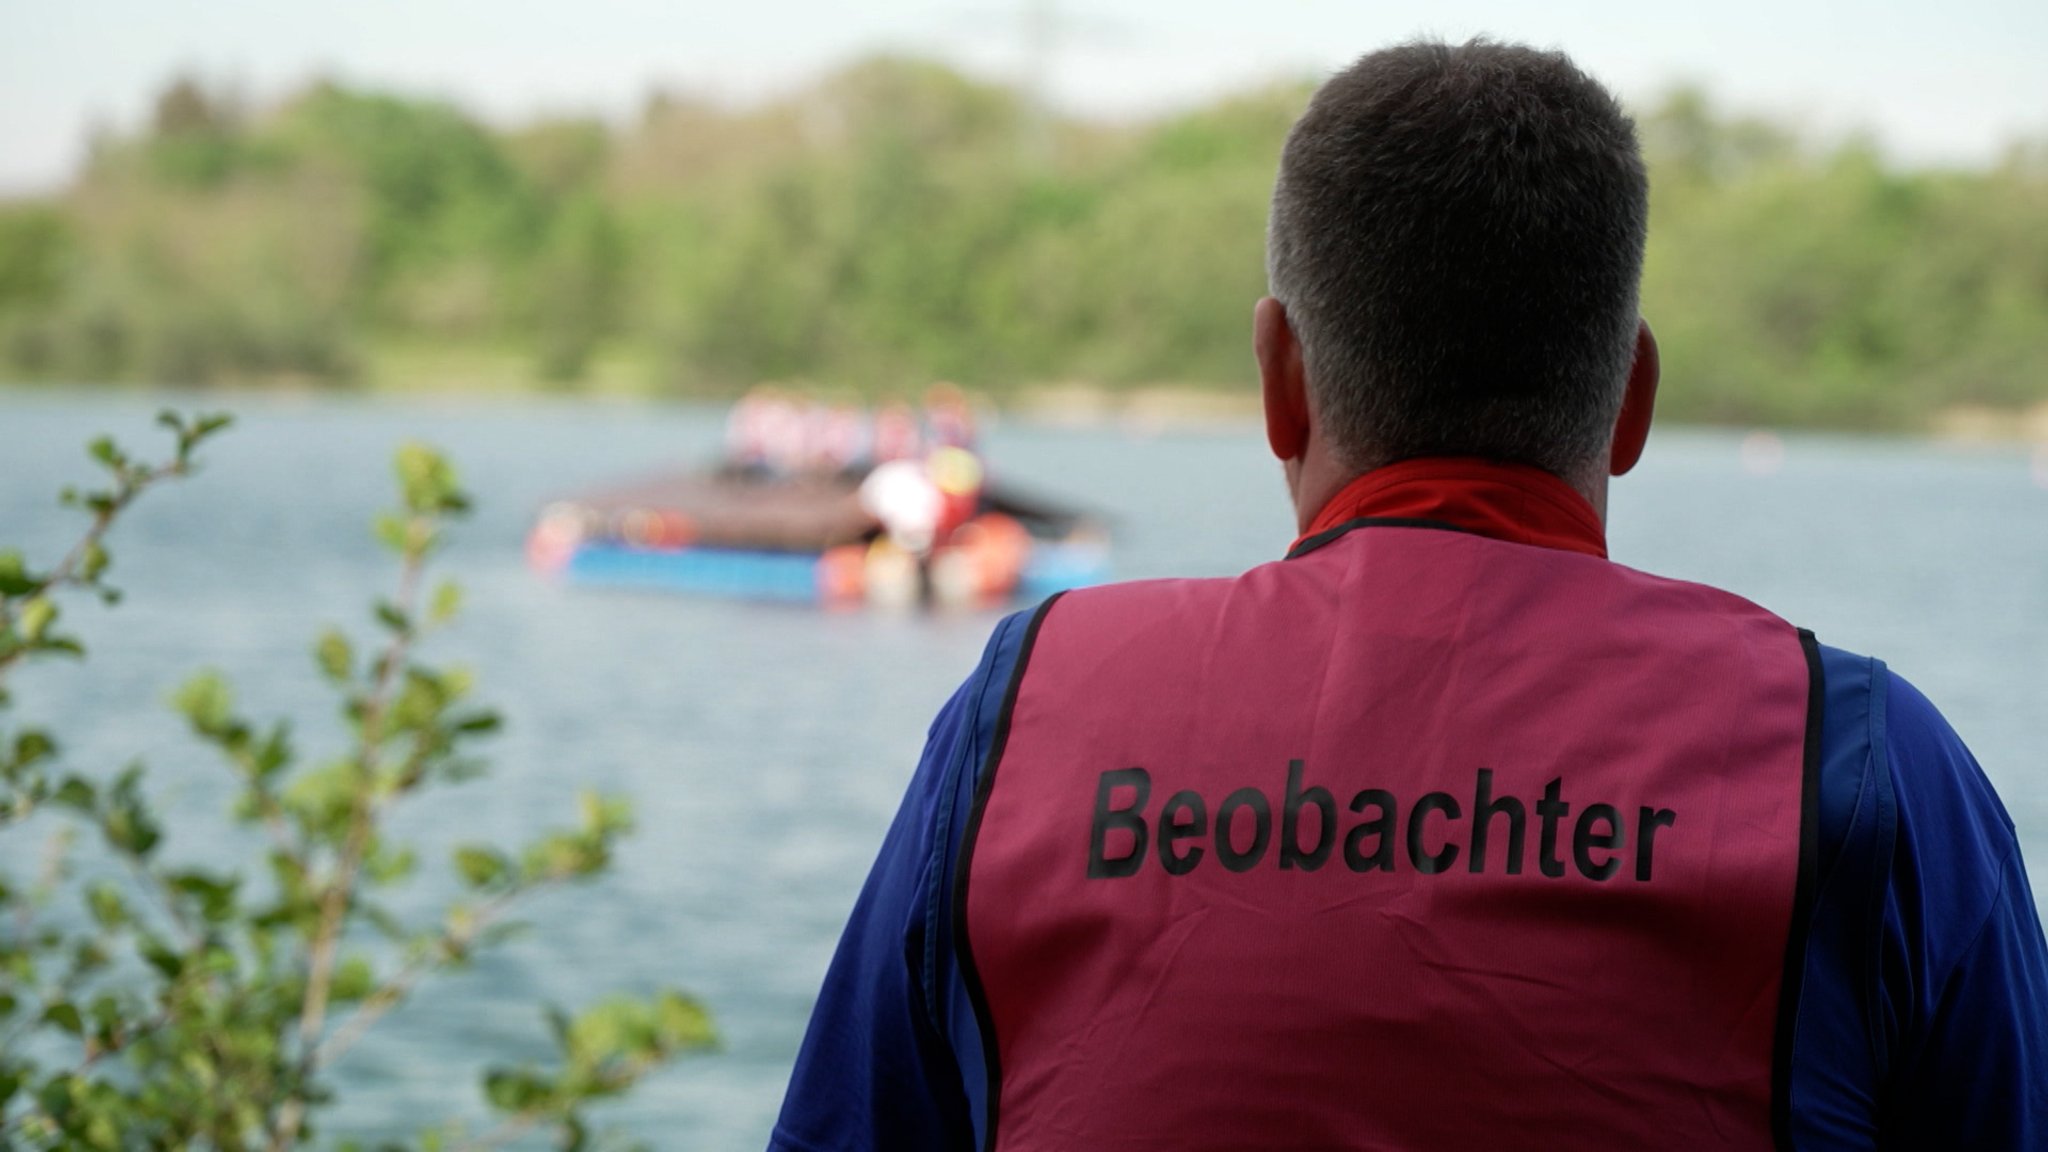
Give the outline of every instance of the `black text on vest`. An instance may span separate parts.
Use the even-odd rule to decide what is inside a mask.
[[[1352,796],[1345,808],[1360,818],[1341,829],[1336,797],[1325,787],[1304,783],[1304,761],[1290,760],[1275,823],[1273,802],[1258,787],[1237,788],[1214,805],[1192,789],[1173,792],[1151,814],[1152,778],[1146,768],[1134,767],[1101,772],[1094,797],[1087,874],[1092,880],[1135,877],[1152,860],[1170,876],[1183,876],[1211,860],[1229,872],[1247,872],[1267,863],[1282,870],[1316,871],[1336,859],[1357,873],[1397,871],[1402,861],[1424,876],[1448,872],[1463,862],[1466,871],[1523,875],[1530,822],[1537,824],[1536,869],[1544,878],[1563,878],[1570,867],[1589,880],[1604,882],[1627,871],[1638,882],[1651,882],[1658,831],[1677,823],[1675,810],[1638,805],[1632,826],[1616,804],[1595,802],[1578,807],[1564,798],[1564,777],[1552,778],[1533,801],[1495,794],[1493,770],[1478,768],[1469,809],[1449,792],[1429,791],[1406,806],[1387,790],[1368,787]]]

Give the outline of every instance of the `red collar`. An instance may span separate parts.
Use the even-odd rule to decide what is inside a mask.
[[[1588,501],[1558,477],[1533,467],[1460,457],[1435,457],[1406,460],[1369,471],[1347,484],[1319,512],[1297,545],[1358,519],[1403,519],[1436,521],[1492,538],[1606,557],[1604,527]]]

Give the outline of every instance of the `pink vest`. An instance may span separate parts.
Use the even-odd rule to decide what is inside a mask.
[[[1021,661],[962,853],[965,961],[993,1037],[989,1147],[1007,1152],[1162,1152],[1207,1149],[1765,1148],[1771,1146],[1774,1035],[1808,819],[1809,661],[1802,633],[1750,603],[1708,588],[1650,577],[1602,559],[1438,529],[1371,524],[1234,580],[1149,582],[1070,593],[1049,607]]]

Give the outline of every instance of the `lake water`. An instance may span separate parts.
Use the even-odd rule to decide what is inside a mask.
[[[438,977],[343,1064],[347,1110],[330,1115],[328,1135],[402,1135],[448,1115],[479,1115],[476,1070],[547,1051],[537,1000],[579,1005],[608,990],[683,986],[708,1001],[725,1036],[722,1051],[676,1064],[601,1117],[663,1149],[747,1150],[763,1146],[822,970],[936,709],[974,663],[995,616],[826,615],[787,608],[563,590],[530,575],[520,552],[527,520],[548,496],[639,470],[702,460],[716,448],[721,414],[697,407],[235,400],[240,425],[208,451],[203,476],[151,495],[116,535],[114,580],[130,594],[118,610],[71,609],[93,653],[89,666],[43,665],[19,680],[19,717],[46,719],[66,735],[75,763],[112,769],[144,755],[161,802],[195,822],[170,851],[199,859],[222,851],[227,774],[188,739],[163,698],[190,670],[211,665],[230,675],[251,715],[297,717],[307,752],[333,747],[338,727],[307,650],[321,626],[341,622],[361,637],[363,607],[390,579],[366,522],[390,501],[389,452],[403,438],[426,439],[450,451],[481,505],[445,558],[469,593],[463,622],[429,654],[470,664],[510,725],[492,747],[493,777],[422,802],[400,825],[427,845],[521,840],[568,820],[579,788],[630,794],[640,829],[600,884],[546,897],[528,909],[538,929],[465,971]],[[1787,438],[1781,464],[1761,475],[1732,433],[1660,433],[1642,468],[1615,488],[1611,551],[1629,565],[1726,586],[1816,631],[1825,642],[1884,656],[1946,710],[2000,789],[2038,871],[2048,855],[2048,495],[2024,451],[1839,438]],[[1251,427],[1150,435],[1131,429],[1066,430],[1010,424],[991,433],[991,454],[1001,477],[1103,508],[1117,527],[1119,576],[1229,574],[1283,553],[1292,533],[1277,472]],[[48,561],[79,524],[52,500],[59,486],[91,478],[80,446],[102,430],[148,445],[153,412],[193,398],[0,392],[0,538]],[[427,867],[403,906],[424,910],[451,891],[444,869]]]

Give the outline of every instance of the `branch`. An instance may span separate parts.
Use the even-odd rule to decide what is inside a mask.
[[[358,764],[361,788],[354,797],[348,831],[331,880],[322,895],[316,932],[309,948],[306,996],[298,1024],[299,1076],[309,1076],[318,1065],[319,1037],[325,1025],[341,931],[375,821],[374,771],[394,681],[409,652],[413,633],[409,627],[396,632],[377,665],[371,689],[365,700],[360,726]],[[305,1117],[305,1094],[295,1089],[283,1104],[270,1146],[272,1152],[281,1152],[294,1146]],[[397,605],[409,620],[417,606],[418,588],[425,557],[421,550],[407,550],[401,571]]]
[[[117,517],[129,507],[147,488],[166,479],[188,475],[191,466],[187,459],[181,458],[167,464],[117,470],[117,487],[104,503],[95,508],[89,526],[54,569],[44,576],[35,590],[24,595],[23,599],[41,595],[54,588],[65,587],[79,583],[78,572],[85,559],[101,542]],[[25,645],[0,655],[0,675],[24,658],[33,648]]]
[[[176,900],[165,892],[163,884],[142,859],[127,851],[115,852],[127,866],[138,885],[169,919],[175,931],[182,936],[188,950],[197,951],[202,941],[201,933],[179,907]]]
[[[430,945],[422,947],[399,972],[375,991],[360,1008],[314,1051],[312,1068],[327,1067],[340,1058],[380,1019],[404,1000],[427,974],[446,964],[450,955],[467,949],[514,901],[544,886],[539,884],[500,895],[479,908],[463,930],[447,930]]]

